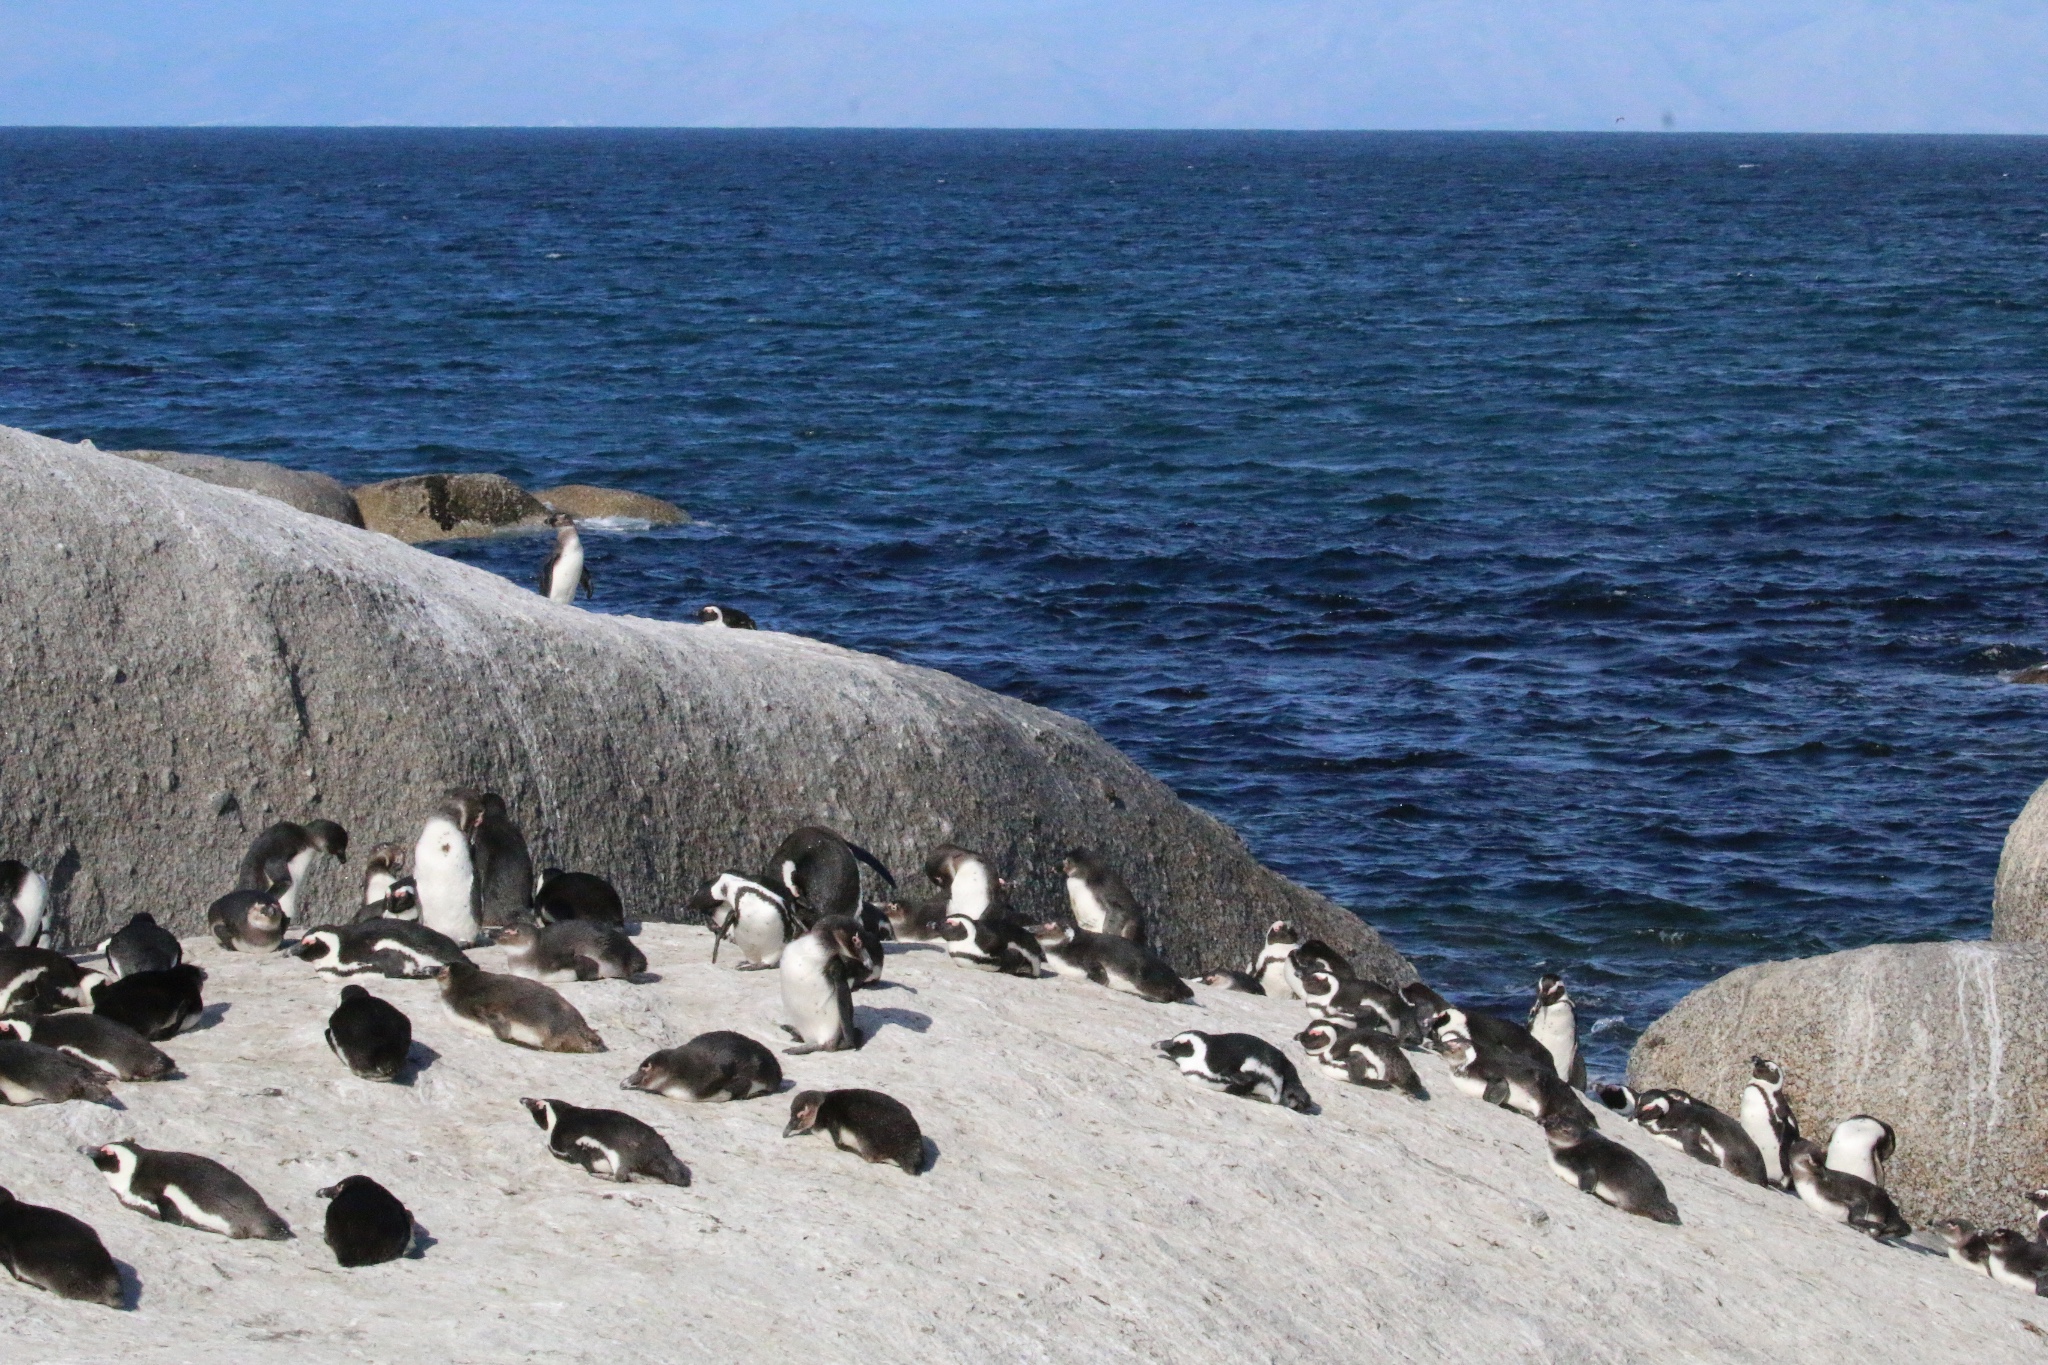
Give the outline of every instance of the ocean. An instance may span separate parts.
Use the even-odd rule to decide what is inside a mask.
[[[683,619],[715,599],[785,629],[936,668],[1084,719],[1192,802],[1233,824],[1266,863],[1354,908],[1454,999],[1519,1014],[1541,970],[1572,981],[1596,1074],[1617,1072],[1636,1033],[1687,990],[1741,964],[1886,942],[1984,935],[2002,832],[2048,769],[2041,738],[2048,691],[2005,684],[1999,673],[2048,657],[2042,477],[2048,450],[2048,139],[1787,136],[554,130],[11,130],[0,130],[0,422],[73,439],[274,460],[360,482],[428,470],[498,471],[534,488],[571,480],[636,488],[686,505],[688,528],[592,535],[593,610]],[[524,537],[440,551],[529,583],[545,545]]]

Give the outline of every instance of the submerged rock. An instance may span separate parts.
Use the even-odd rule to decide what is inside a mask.
[[[642,521],[658,526],[687,524],[691,519],[682,508],[664,500],[637,492],[584,485],[565,485],[539,492],[537,497],[548,506],[579,519],[614,518]]]
[[[359,487],[353,492],[367,528],[412,543],[490,535],[508,529],[543,526],[548,510],[538,499],[500,475],[468,473],[412,476]]]
[[[308,513],[358,528],[365,524],[354,496],[340,482],[324,474],[287,468],[276,464],[205,455],[153,450],[125,450],[106,453],[148,464],[207,483],[261,494]]]

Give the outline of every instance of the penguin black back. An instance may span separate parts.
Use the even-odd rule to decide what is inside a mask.
[[[120,980],[96,985],[92,991],[92,1011],[129,1027],[150,1042],[164,1041],[197,1022],[205,1009],[201,990],[207,975],[202,968],[190,963],[170,969],[135,973]]]
[[[650,1054],[620,1086],[694,1102],[741,1100],[779,1091],[784,1077],[774,1053],[756,1040],[735,1032],[722,1030],[705,1033],[680,1046]]]
[[[478,899],[480,923],[489,926],[500,926],[524,920],[532,910],[534,886],[532,860],[522,832],[512,818],[502,797],[498,793],[460,789],[449,794],[458,801],[465,816]]]
[[[0,1261],[15,1279],[66,1299],[123,1308],[125,1297],[118,1270],[94,1228],[61,1211],[18,1201],[7,1189],[0,1189]]]
[[[362,985],[352,983],[342,988],[338,1005],[330,1016],[325,1036],[330,1049],[360,1078],[385,1081],[395,1080],[408,1058],[412,1039],[411,1020],[390,1002],[374,996]]]
[[[412,1246],[416,1230],[411,1212],[388,1189],[366,1175],[356,1174],[317,1192],[317,1196],[330,1201],[324,1217],[324,1239],[342,1267],[353,1268],[388,1262],[402,1257]]]
[[[125,925],[101,945],[112,978],[116,979],[142,971],[165,970],[182,964],[182,948],[177,938],[158,924],[149,912],[136,912]]]
[[[789,833],[771,856],[763,881],[792,895],[800,920],[806,928],[825,916],[857,916],[861,902],[860,863],[870,866],[893,888],[895,878],[875,856],[827,827],[808,825]]]
[[[911,1175],[918,1175],[924,1167],[925,1151],[922,1131],[908,1107],[889,1095],[868,1089],[851,1088],[828,1091],[807,1091],[794,1096],[784,1138],[822,1130],[832,1137],[834,1144],[841,1149],[854,1152],[870,1163],[894,1163]]]
[[[617,891],[608,880],[595,874],[580,872],[565,872],[556,867],[543,870],[539,888],[534,897],[534,907],[545,922],[555,923],[578,919],[589,920],[623,927],[626,920],[623,902]]]

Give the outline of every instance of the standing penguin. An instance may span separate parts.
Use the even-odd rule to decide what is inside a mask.
[[[1587,1082],[1583,1057],[1579,1050],[1575,1009],[1562,977],[1546,973],[1538,982],[1535,1000],[1529,1015],[1528,1032],[1550,1052],[1557,1073],[1577,1090],[1585,1091]]]
[[[1739,1112],[1740,1124],[1762,1154],[1767,1182],[1780,1189],[1790,1188],[1788,1148],[1800,1139],[1800,1132],[1788,1101],[1783,1093],[1784,1073],[1777,1062],[1758,1056],[1752,1058],[1752,1078],[1741,1094]]]
[[[1896,1134],[1888,1123],[1867,1114],[1858,1114],[1842,1121],[1832,1131],[1826,1151],[1825,1165],[1830,1169],[1854,1175],[1881,1188],[1886,1185],[1885,1170],[1896,1149]]]
[[[459,803],[449,803],[427,818],[412,855],[421,923],[465,947],[478,943],[480,932],[477,882],[469,843],[463,827],[465,812]]]
[[[497,927],[525,920],[532,912],[535,882],[531,857],[524,837],[500,794],[459,787],[447,794],[463,818],[463,829],[469,840],[478,916],[482,925]]]
[[[403,1257],[413,1246],[416,1230],[411,1212],[383,1186],[366,1175],[357,1174],[316,1192],[318,1197],[330,1201],[324,1219],[324,1239],[341,1267],[354,1268],[383,1263]]]
[[[19,861],[7,860],[0,863],[0,939],[20,947],[37,946],[42,937],[48,898],[48,885],[46,879]]]
[[[198,1155],[148,1149],[126,1140],[81,1150],[104,1175],[120,1203],[159,1221],[220,1233],[234,1239],[288,1240],[292,1235],[290,1228],[246,1181],[218,1162]]]
[[[731,941],[744,957],[736,969],[746,971],[773,968],[779,964],[785,944],[802,932],[787,898],[775,889],[730,871],[705,883],[685,906],[688,911],[705,914],[714,935],[713,962],[722,943]]]
[[[1147,938],[1144,913],[1122,877],[1096,854],[1088,849],[1078,848],[1069,852],[1064,860],[1065,886],[1071,911],[1078,927],[1085,932],[1105,934],[1143,944]]]
[[[0,1261],[15,1279],[66,1299],[123,1308],[124,1294],[118,1270],[94,1228],[61,1211],[18,1201],[7,1189],[0,1189]]]
[[[406,876],[410,849],[401,843],[381,843],[373,847],[366,860],[363,903],[367,908],[387,901],[394,883]]]
[[[859,923],[850,917],[826,917],[783,949],[778,969],[784,1010],[789,1020],[782,1026],[800,1045],[784,1049],[790,1056],[822,1051],[857,1050],[866,1042],[854,1019],[851,978],[865,967]]]
[[[182,946],[175,936],[160,926],[149,912],[138,912],[132,915],[128,923],[99,945],[99,951],[105,956],[109,974],[115,980],[142,971],[166,970],[182,964]]]
[[[1005,887],[984,857],[978,853],[952,844],[937,846],[928,856],[923,866],[925,877],[947,893],[945,915],[977,920],[1003,902]]]
[[[768,875],[762,878],[790,895],[800,922],[807,927],[823,917],[857,915],[861,904],[860,863],[867,863],[891,888],[896,884],[892,874],[872,853],[823,826],[806,826],[789,833],[770,857]]]
[[[555,604],[571,605],[580,589],[585,597],[592,596],[590,577],[585,564],[585,554],[574,518],[567,513],[556,512],[547,516],[545,524],[557,530],[556,544],[539,573],[539,591]]]
[[[307,877],[316,854],[324,853],[345,864],[348,841],[348,831],[334,822],[315,819],[301,825],[284,821],[268,827],[251,843],[238,868],[234,890],[262,892],[275,896],[288,922],[297,915]]]

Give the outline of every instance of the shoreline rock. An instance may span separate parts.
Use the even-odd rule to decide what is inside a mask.
[[[637,492],[586,485],[564,485],[541,491],[535,495],[549,507],[569,514],[579,520],[609,518],[643,521],[655,526],[684,525],[692,520],[685,510],[665,500]]]
[[[541,529],[549,512],[541,501],[502,475],[473,473],[417,475],[360,486],[353,491],[367,529],[389,535],[410,544],[489,535],[512,529]]]
[[[300,470],[272,463],[159,450],[139,449],[104,452],[136,461],[214,485],[258,493],[305,512],[359,528],[366,524],[354,496],[338,481],[322,473]]]

